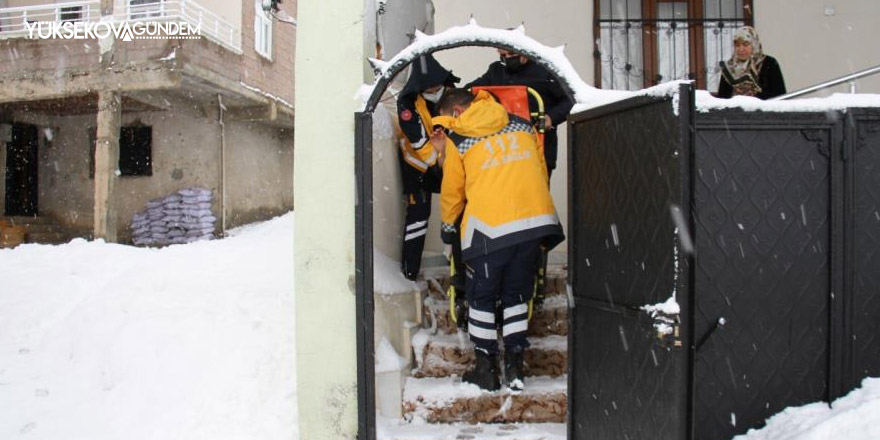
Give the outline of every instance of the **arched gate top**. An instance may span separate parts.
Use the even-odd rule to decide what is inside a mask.
[[[429,35],[416,31],[414,41],[389,61],[370,59],[377,75],[372,90],[363,110],[369,113],[373,112],[391,80],[418,57],[447,49],[469,46],[479,46],[501,48],[520,53],[548,69],[561,85],[567,94],[577,103],[587,103],[590,94],[599,90],[586,84],[580,77],[563,53],[564,46],[552,48],[544,45],[527,36],[523,26],[510,30],[487,28],[480,27],[472,18],[467,26],[453,27],[434,35]]]

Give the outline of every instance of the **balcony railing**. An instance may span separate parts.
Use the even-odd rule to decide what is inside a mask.
[[[185,22],[194,28],[198,28],[201,36],[209,39],[237,53],[241,53],[241,33],[238,26],[230,23],[213,12],[192,0],[156,0],[140,2],[135,0],[117,1],[113,15],[102,17],[100,13],[100,0],[91,0],[21,7],[0,8],[0,38],[20,38],[29,36],[27,24],[37,22],[95,22],[99,21],[128,22]]]
[[[31,6],[0,8],[0,38],[28,37],[27,24],[37,22],[92,22],[100,20],[100,0],[89,0]]]

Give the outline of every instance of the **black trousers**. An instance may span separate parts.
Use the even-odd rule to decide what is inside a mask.
[[[403,243],[401,268],[404,276],[411,280],[415,280],[420,270],[423,249],[428,226],[428,222],[431,212],[431,191],[420,190],[406,195],[407,201]]]
[[[538,257],[540,253],[540,240],[534,240],[505,248],[466,261],[468,312],[468,333],[475,348],[491,355],[500,353],[497,341],[497,329],[501,328],[505,352],[519,352],[528,346],[526,335],[528,324],[528,302],[532,295]]]

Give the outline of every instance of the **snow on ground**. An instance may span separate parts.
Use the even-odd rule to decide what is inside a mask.
[[[293,213],[269,221],[234,230],[229,238],[156,249],[139,248],[79,239],[60,246],[24,245],[0,251],[0,439],[187,439],[297,439],[293,261]]]
[[[880,439],[880,378],[868,378],[862,381],[861,387],[833,402],[830,408],[827,403],[819,402],[799,407],[790,407],[767,420],[767,426],[760,430],[750,430],[747,434],[734,438],[738,440],[822,440],[828,439],[871,440]]]
[[[0,249],[0,439],[86,439],[91,440],[142,439],[297,439],[293,277],[293,213],[263,223],[234,230],[227,239],[151,249],[77,240],[61,246],[23,245],[11,250]],[[822,402],[787,409],[768,420],[767,426],[737,438],[743,440],[814,440],[830,438],[880,439],[880,378],[864,380],[861,387],[829,406]],[[413,425],[397,420],[377,417],[381,438],[433,439],[442,438],[484,438],[514,435],[518,438],[565,438],[565,425]]]

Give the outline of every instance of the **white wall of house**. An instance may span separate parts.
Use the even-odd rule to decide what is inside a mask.
[[[243,5],[250,8],[254,2],[260,3],[260,0],[246,0],[242,1],[218,0],[194,0],[199,4],[209,11],[217,15],[224,20],[241,31],[242,25],[242,11]],[[211,22],[206,22],[202,26],[211,26]]]
[[[359,86],[370,79],[365,73],[365,59],[373,53],[365,53],[364,30],[364,0],[337,0],[331,1],[307,1],[299,3],[296,60],[296,100],[294,192],[296,217],[294,254],[296,279],[297,373],[300,438],[306,439],[329,439],[354,438],[357,428],[356,326],[355,311],[355,233],[354,126],[354,114],[361,104],[353,97]]]
[[[792,91],[874,66],[880,65],[880,52],[877,47],[880,36],[878,21],[880,17],[880,2],[873,0],[755,0],[755,26],[761,38],[764,51],[779,60],[788,90]],[[857,92],[862,93],[880,93],[880,74],[857,81]],[[813,95],[823,96],[833,93],[849,93],[849,85],[841,85]]]

